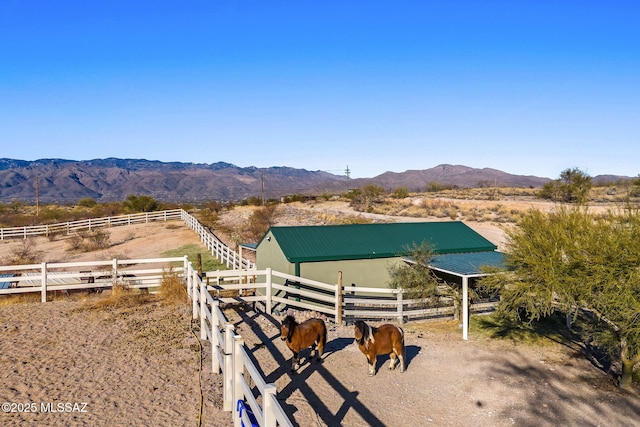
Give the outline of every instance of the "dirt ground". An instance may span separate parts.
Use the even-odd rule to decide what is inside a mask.
[[[543,346],[533,346],[471,335],[468,341],[463,340],[456,321],[413,322],[404,326],[407,363],[406,373],[388,369],[388,356],[378,356],[377,375],[368,377],[366,359],[354,343],[353,327],[328,323],[328,343],[321,363],[305,361],[296,373],[290,372],[292,354],[279,336],[280,317],[265,316],[257,310],[226,310],[227,318],[233,322],[267,381],[276,384],[280,401],[297,426],[488,426],[635,426],[640,416],[640,398],[637,394],[620,390],[607,375],[584,358],[578,349],[550,341]],[[310,354],[308,350],[301,354],[307,359]]]
[[[616,387],[612,378],[585,359],[578,348],[549,341],[548,345],[534,346],[477,336],[472,330],[468,341],[463,341],[461,331],[455,321],[412,322],[405,325],[407,372],[388,371],[386,355],[379,357],[377,376],[368,377],[366,360],[353,343],[352,327],[328,323],[328,344],[321,363],[305,363],[296,374],[289,373],[291,354],[279,337],[280,317],[271,316],[247,306],[225,310],[268,382],[276,383],[279,400],[296,426],[553,426],[561,424],[575,426],[632,426],[640,419],[640,390],[624,391]],[[138,425],[192,425],[198,421],[197,404],[198,387],[182,378],[200,379],[204,397],[203,426],[229,426],[230,414],[220,411],[220,377],[205,370],[199,377],[199,360],[194,356],[193,337],[188,322],[183,323],[183,336],[153,355],[131,349],[140,345],[138,329],[122,330],[125,325],[135,326],[183,315],[157,308],[158,318],[149,310],[112,317],[96,314],[78,314],[75,301],[53,303],[0,307],[4,327],[0,355],[0,396],[7,401],[87,399],[95,411],[110,411],[110,417],[98,416],[91,418],[59,416],[49,423],[46,418],[29,418],[0,414],[0,425],[112,425],[127,425],[125,413],[143,408]],[[111,228],[112,247],[100,253],[70,254],[63,239],[51,242],[44,238],[37,241],[36,248],[44,253],[48,261],[151,257],[187,244],[200,242],[196,234],[176,221]],[[504,244],[504,231],[500,225],[481,223],[469,225],[498,246]],[[0,260],[15,247],[20,242],[0,241]],[[316,211],[344,210],[344,205],[314,205]],[[283,221],[291,223],[303,215],[294,208]],[[210,352],[204,342],[202,365],[210,366]],[[173,359],[181,362],[173,368]]]

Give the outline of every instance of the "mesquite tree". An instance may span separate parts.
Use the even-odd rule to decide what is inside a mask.
[[[558,311],[574,317],[582,313],[590,313],[584,318],[596,327],[596,342],[622,363],[620,386],[625,387],[631,385],[634,366],[640,362],[640,214],[636,211],[610,212],[606,215],[595,215],[582,208],[560,208],[548,214],[531,210],[515,228],[508,232],[507,263],[509,270],[489,276],[481,281],[482,286],[500,291],[501,298],[497,313],[516,319],[532,322]]]

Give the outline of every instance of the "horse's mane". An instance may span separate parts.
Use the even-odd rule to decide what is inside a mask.
[[[294,325],[298,325],[298,323],[293,315],[287,315],[284,319],[282,323],[283,324]]]
[[[361,325],[360,330],[361,328],[362,337],[360,341],[357,342],[360,344],[364,344],[367,350],[369,346],[369,342],[375,342],[374,336],[374,332],[373,328],[363,321],[359,320],[360,321],[356,321],[356,324]]]

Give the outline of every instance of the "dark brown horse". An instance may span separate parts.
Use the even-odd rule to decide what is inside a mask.
[[[314,318],[298,323],[293,316],[287,315],[282,322],[281,329],[281,339],[284,340],[289,348],[293,353],[292,366],[291,371],[295,371],[298,367],[299,359],[299,354],[301,350],[311,347],[311,351],[315,353],[318,361],[320,361],[326,344],[327,334],[326,326],[323,320],[318,318]],[[312,361],[312,353],[308,359]]]
[[[372,327],[361,320],[357,320],[354,325],[354,329],[355,339],[361,352],[365,355],[368,361],[369,375],[372,376],[376,374],[376,367],[377,355],[385,354],[389,354],[390,360],[389,369],[394,369],[396,365],[396,358],[399,359],[401,373],[405,371],[405,357],[404,334],[402,329],[392,324],[385,324],[378,327]]]

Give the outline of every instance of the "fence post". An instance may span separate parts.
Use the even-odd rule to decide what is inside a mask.
[[[184,254],[183,265],[183,274],[186,280],[187,290],[187,292],[190,299],[192,297],[191,290],[192,292],[191,285],[191,279],[189,267],[188,256]]]
[[[47,264],[48,263],[44,262],[41,265],[41,302],[47,302]]]
[[[200,335],[201,339],[205,340],[207,339],[206,326],[206,309],[207,301],[206,294],[207,290],[206,287],[206,283],[201,281],[200,284]]]
[[[114,258],[112,261],[112,287],[116,285],[117,283],[117,276],[118,262],[117,258]]]
[[[234,326],[228,323],[225,327],[225,337],[223,357],[224,364],[223,375],[223,411],[232,411],[235,407],[233,400],[234,393],[233,388],[234,384],[233,365],[233,348]]]
[[[199,277],[192,267],[192,280],[193,284],[192,293],[192,317],[195,321],[198,317],[198,312],[199,314],[198,306],[199,290],[198,286],[202,283]]]
[[[336,312],[336,325],[342,325],[342,302],[343,294],[342,296],[343,291],[342,284],[342,271],[338,271],[338,282],[336,286],[336,304],[335,308]]]
[[[233,356],[233,402],[235,403],[244,398],[244,394],[241,382],[244,380],[244,367],[242,355],[242,348],[244,345],[244,339],[239,335],[234,335]],[[235,427],[242,427],[241,419],[234,412],[233,417]]]
[[[273,407],[276,402],[276,391],[277,389],[275,384],[271,383],[265,385],[263,399],[262,398],[263,406],[263,414],[264,418],[263,421],[265,427],[277,427],[277,419],[275,415],[275,411]]]
[[[218,356],[219,351],[220,353],[220,345],[218,333],[218,328],[219,320],[217,315],[219,308],[219,301],[215,300],[211,308],[212,319],[211,324],[211,348],[212,366],[212,370],[214,374],[220,374],[220,366]]]
[[[402,289],[399,289],[397,295],[397,306],[398,320],[400,324],[404,324],[403,317],[403,293]]]
[[[265,301],[267,315],[268,314],[272,314],[272,269],[267,267],[266,272],[266,288],[265,292],[266,302]]]

